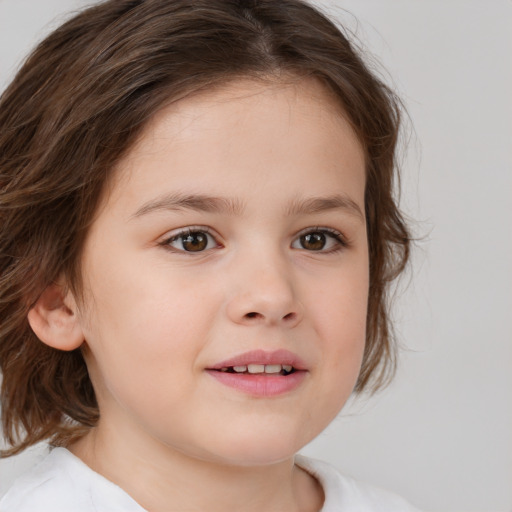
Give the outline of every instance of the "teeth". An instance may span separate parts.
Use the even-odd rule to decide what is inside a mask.
[[[269,364],[270,365],[256,364],[245,365],[235,366],[231,367],[234,373],[239,373],[260,374],[264,373],[269,374],[277,374],[283,371],[287,373],[292,372],[293,368],[291,365]],[[230,368],[224,367],[219,370],[222,372],[228,372]]]
[[[264,373],[265,371],[265,365],[257,364],[249,364],[247,367],[248,372],[251,374],[260,373]]]
[[[277,374],[284,370],[287,372],[292,372],[292,366],[290,365],[268,364],[270,365],[252,364],[247,365],[247,371],[252,374],[262,373],[273,374]]]

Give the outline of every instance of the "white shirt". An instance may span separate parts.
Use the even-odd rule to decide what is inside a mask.
[[[0,512],[147,512],[119,487],[91,469],[65,448],[56,448],[31,470],[16,480],[14,484],[0,501]],[[419,512],[401,498],[388,492],[359,482],[343,475],[326,463],[298,455],[295,459],[296,464],[315,477],[323,488],[325,499],[321,512]]]

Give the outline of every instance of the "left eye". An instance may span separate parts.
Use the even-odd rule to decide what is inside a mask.
[[[296,239],[292,243],[291,247],[297,249],[302,249],[310,251],[322,251],[326,252],[334,250],[343,246],[346,246],[340,234],[323,230],[314,230],[302,234]]]
[[[218,245],[212,235],[205,231],[197,230],[196,231],[188,230],[188,231],[180,233],[167,240],[165,243],[166,246],[170,246],[178,250],[188,252],[201,252],[215,247]]]

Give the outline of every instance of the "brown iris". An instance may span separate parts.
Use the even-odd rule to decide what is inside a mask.
[[[301,246],[305,249],[315,251],[321,250],[325,247],[326,243],[326,237],[324,233],[318,232],[310,233],[301,236],[300,239]]]
[[[202,251],[206,249],[208,242],[207,234],[202,232],[196,232],[181,236],[183,248],[187,251],[192,252]]]

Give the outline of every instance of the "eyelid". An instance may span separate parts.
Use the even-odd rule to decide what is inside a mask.
[[[200,254],[212,249],[212,248],[201,251],[193,252],[195,251],[187,251],[178,249],[171,246],[171,243],[184,236],[196,233],[204,233],[211,237],[215,242],[217,248],[223,246],[219,241],[219,237],[211,228],[207,226],[194,225],[178,228],[166,234],[164,238],[157,244],[168,250],[179,253],[190,254]]]
[[[219,239],[221,237],[208,226],[193,225],[175,229],[171,232],[166,234],[162,241],[157,244],[168,250],[179,253],[192,254],[201,254],[213,249],[211,248],[196,252],[177,249],[170,244],[184,236],[195,233],[204,233],[211,237],[215,242],[217,248],[223,246]],[[346,236],[340,231],[333,228],[322,226],[312,226],[299,231],[292,240],[292,249],[294,243],[301,237],[310,233],[323,233],[335,240],[336,246],[327,250],[309,251],[304,248],[296,248],[307,252],[326,253],[333,253],[343,249],[349,247],[349,243]]]
[[[303,250],[308,252],[319,253],[332,253],[346,248],[350,245],[348,241],[346,236],[340,231],[336,229],[327,227],[319,226],[315,226],[306,228],[297,233],[295,237],[292,242],[292,244],[296,241],[301,237],[310,233],[322,233],[328,235],[336,241],[338,245],[332,249],[313,251],[307,251],[307,249],[301,248]]]

